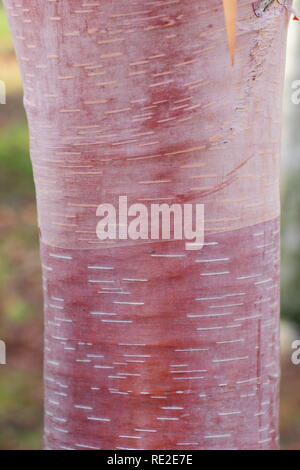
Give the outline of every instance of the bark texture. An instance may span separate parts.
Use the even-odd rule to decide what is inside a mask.
[[[37,197],[45,296],[45,373],[46,396],[45,449],[276,449],[278,444],[279,320],[279,165],[282,87],[287,23],[286,10],[276,2],[260,19],[255,16],[250,1],[238,2],[236,66],[230,67],[222,0],[62,0],[5,0],[23,78]],[[132,242],[102,243],[96,237],[96,207],[101,203],[116,203],[120,195],[128,195],[128,202],[205,203],[205,247],[200,251],[185,251],[184,242]]]

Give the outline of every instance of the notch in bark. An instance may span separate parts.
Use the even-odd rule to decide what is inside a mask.
[[[264,13],[271,5],[275,1],[273,0],[261,0],[252,4],[254,12],[257,17],[261,17]],[[293,9],[291,5],[292,1],[286,0],[277,0],[277,1],[281,6],[285,7],[288,13],[293,15],[293,20],[295,21],[299,21],[299,19],[297,13],[294,8]]]
[[[255,14],[257,17],[261,17],[266,10],[274,3],[274,0],[260,0],[253,3],[253,7]]]

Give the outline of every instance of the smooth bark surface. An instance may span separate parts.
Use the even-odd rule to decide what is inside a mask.
[[[115,0],[85,1],[5,0],[23,78],[38,206],[45,298],[45,357],[46,411],[45,436],[47,449],[276,449],[278,444],[279,318],[279,162],[281,123],[281,103],[287,20],[286,10],[276,3],[260,18],[255,17],[250,1],[238,2],[236,66],[230,67],[222,0]],[[199,251],[185,251],[184,242],[122,241],[109,244],[98,241],[96,209],[100,203],[116,203],[120,195],[127,195],[129,202],[205,203],[205,247]]]

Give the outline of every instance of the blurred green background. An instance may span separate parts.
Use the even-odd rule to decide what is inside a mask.
[[[38,449],[42,447],[41,429],[42,422],[42,301],[36,220],[35,197],[31,166],[28,155],[28,137],[24,111],[22,105],[22,93],[20,77],[2,4],[0,4],[0,79],[4,81],[7,87],[7,105],[0,105],[0,338],[6,342],[9,367],[0,366],[0,449]]]
[[[42,449],[42,292],[39,260],[34,187],[29,156],[27,128],[22,102],[21,81],[3,8],[0,0],[0,79],[7,84],[7,105],[0,105],[0,338],[6,341],[10,367],[0,366],[0,450]],[[281,421],[282,447],[286,449],[300,449],[300,366],[293,366],[290,360],[292,339],[300,339],[300,134],[298,129],[300,120],[300,107],[291,103],[292,82],[300,78],[300,23],[292,22],[290,26],[284,112],[285,112],[282,188],[282,231],[283,235],[282,252],[282,364]]]

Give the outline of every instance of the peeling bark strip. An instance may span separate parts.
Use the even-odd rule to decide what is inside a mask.
[[[223,0],[223,5],[225,16],[227,33],[230,53],[231,64],[234,65],[235,53],[236,31],[236,27],[237,5],[237,0]]]
[[[287,19],[280,8],[273,8],[262,19],[255,18],[251,1],[240,3],[238,11],[238,46],[235,69],[229,67],[222,0],[153,0],[104,0],[100,2],[25,0],[5,0],[22,70],[38,205],[45,298],[45,372],[46,396],[45,447],[51,449],[273,449],[278,446],[278,398],[279,194],[278,190],[282,87]],[[183,242],[130,242],[126,240],[110,245],[98,241],[96,234],[96,209],[101,202],[114,204],[122,194],[128,196],[128,204],[143,202],[193,203],[205,204],[206,238],[203,251],[185,251]]]

